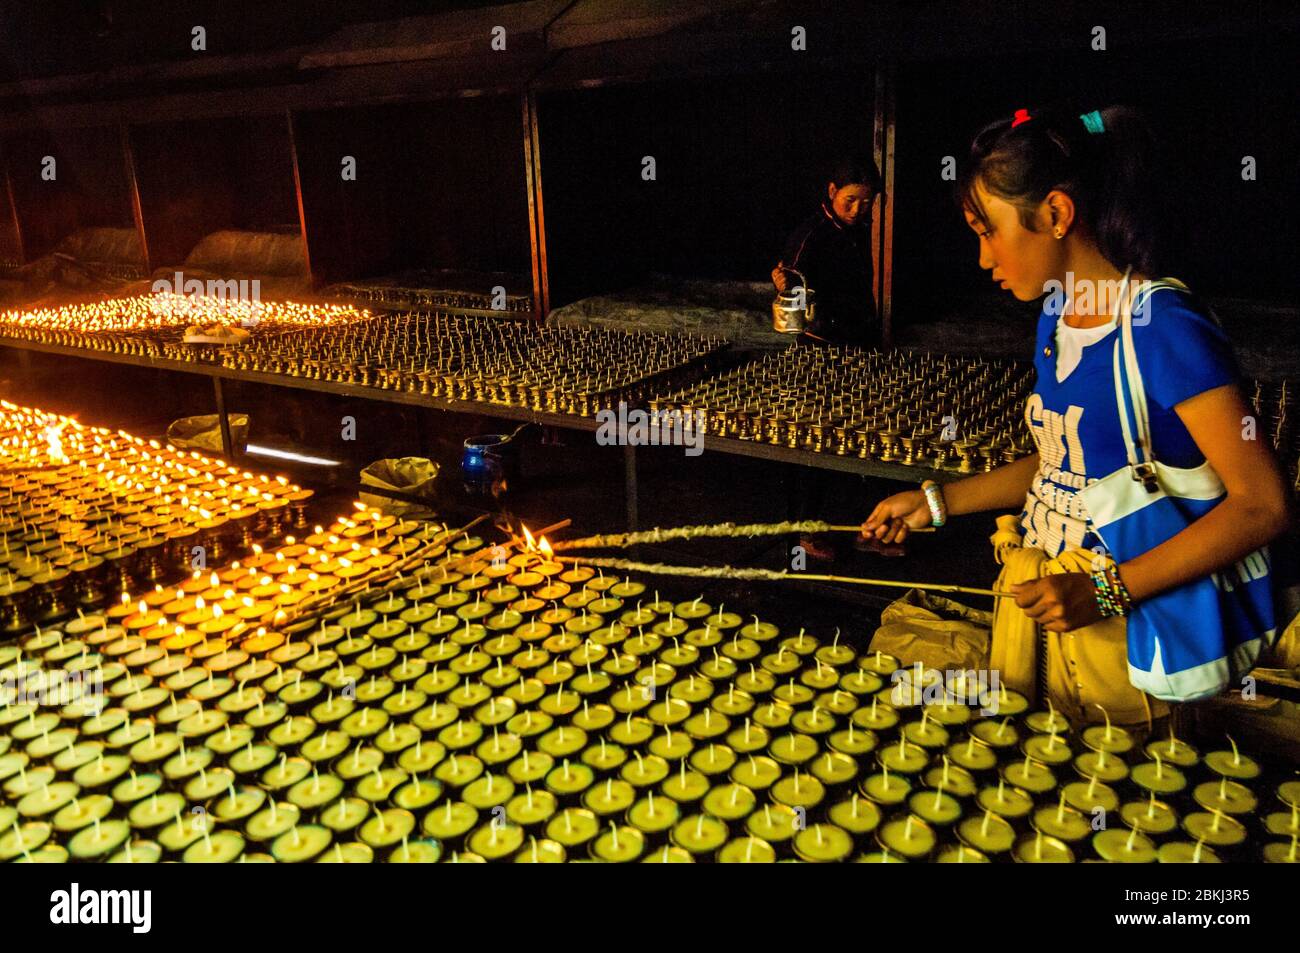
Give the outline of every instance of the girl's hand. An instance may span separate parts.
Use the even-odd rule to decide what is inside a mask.
[[[1011,586],[1016,603],[1029,617],[1048,631],[1067,632],[1100,621],[1103,617],[1097,603],[1095,588],[1089,574],[1077,572],[1051,575]]]
[[[885,543],[902,543],[912,529],[918,529],[931,524],[932,516],[923,491],[916,490],[899,493],[885,499],[878,504],[861,527],[861,536]]]
[[[771,273],[771,277],[774,285],[779,293],[784,293],[788,290],[789,284],[789,280],[782,264],[778,263]]]

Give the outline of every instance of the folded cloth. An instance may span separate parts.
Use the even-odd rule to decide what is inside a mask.
[[[991,640],[990,667],[1006,685],[1026,695],[1036,705],[1046,704],[1038,695],[1037,671],[1043,665],[1048,696],[1052,705],[1076,724],[1103,721],[1107,715],[1114,725],[1147,725],[1170,714],[1167,704],[1135,688],[1129,681],[1126,624],[1124,617],[1111,617],[1066,633],[1043,631],[1009,598],[996,599]],[[997,518],[997,531],[991,536],[996,558],[1003,567],[994,586],[1000,590],[1050,574],[1094,571],[1094,560],[1102,559],[1107,566],[1114,566],[1111,557],[1076,548],[1050,559],[1042,549],[1023,547],[1018,517],[1008,515]],[[1040,640],[1046,651],[1046,659],[1040,658]]]

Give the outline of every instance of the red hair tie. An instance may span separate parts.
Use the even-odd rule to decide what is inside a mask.
[[[1024,108],[1016,109],[1011,127],[1014,128],[1022,123],[1029,121],[1032,117],[1030,115],[1028,110]]]

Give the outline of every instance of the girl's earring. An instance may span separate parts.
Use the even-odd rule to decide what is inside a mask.
[[[1058,227],[1054,232],[1054,236],[1057,240],[1063,238],[1063,231]]]

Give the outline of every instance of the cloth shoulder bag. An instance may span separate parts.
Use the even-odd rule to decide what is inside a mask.
[[[1277,634],[1269,547],[1263,546],[1219,572],[1160,593],[1135,604],[1126,622],[1129,677],[1134,686],[1165,701],[1192,701],[1217,695],[1251,670],[1262,652],[1275,642]],[[1114,388],[1128,464],[1079,491],[1098,534],[1117,563],[1136,557],[1168,540],[1218,505],[1227,492],[1208,460],[1193,468],[1170,467],[1153,458],[1146,396],[1134,341],[1128,270],[1121,289],[1113,362]],[[1171,280],[1144,286],[1138,298],[1162,287],[1186,293],[1186,286]]]

